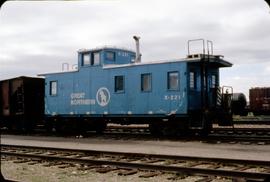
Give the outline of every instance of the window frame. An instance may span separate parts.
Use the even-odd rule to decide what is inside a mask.
[[[55,80],[53,81],[48,82],[50,83],[49,86],[49,92],[50,96],[57,96],[58,92],[58,81]],[[53,87],[53,83],[55,83],[54,90]]]
[[[197,80],[196,76],[197,76],[196,72],[193,70],[192,69],[189,73],[189,89],[192,90],[196,90],[197,88]],[[191,73],[193,73],[193,87],[191,87],[191,81],[192,81],[191,77]]]
[[[105,58],[106,56],[106,60],[113,62],[115,62],[115,56],[116,58],[115,52],[111,51],[106,51]],[[110,57],[109,59],[108,54],[112,54],[113,55],[111,59]]]
[[[152,73],[145,73],[141,74],[141,92],[151,92],[152,90]],[[148,84],[149,89],[145,90],[147,89],[144,89],[144,77],[148,77],[149,75],[149,86]]]
[[[92,61],[92,57],[90,52],[86,53],[83,53],[82,56],[82,66],[91,66]],[[89,59],[89,63],[87,64],[85,64],[85,56],[87,55]]]
[[[211,74],[211,83],[210,88],[216,88],[217,84],[217,75],[215,74]],[[215,78],[213,83],[213,76]]]
[[[123,75],[115,75],[114,78],[114,92],[117,93],[124,93],[125,91],[125,76]],[[118,83],[118,79],[116,78],[119,78],[122,77],[122,88],[120,91],[117,87]]]
[[[170,91],[179,91],[180,89],[180,76],[179,71],[169,71],[171,72],[167,72],[167,90]],[[177,74],[177,80],[178,80],[177,84],[177,88],[172,88],[170,82],[171,84],[170,80],[171,76],[170,75],[172,74]]]
[[[100,65],[101,61],[101,58],[100,51],[96,51],[98,52],[92,52],[92,56],[91,63],[92,66],[96,66]],[[98,60],[99,58],[98,63],[97,65],[96,61],[96,57],[94,56],[98,55]]]

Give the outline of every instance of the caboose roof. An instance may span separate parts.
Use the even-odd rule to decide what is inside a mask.
[[[103,65],[104,70],[105,69],[116,68],[124,67],[139,66],[147,65],[158,64],[159,64],[177,63],[178,62],[197,63],[201,62],[201,59],[199,58],[188,59],[186,58],[182,58],[182,59],[164,60],[155,61],[145,62],[135,63],[137,62],[126,64],[118,64],[120,65],[113,64],[109,64]],[[217,58],[213,58],[209,59],[209,63],[214,66],[221,67],[231,67],[233,64],[229,62],[222,59],[215,57]]]
[[[137,62],[125,64],[105,64],[103,65],[103,69],[109,69],[126,67],[141,66],[147,65],[162,64],[175,63],[179,62],[194,63],[200,63],[202,60],[200,56],[198,57],[194,57],[190,58],[190,57],[179,59],[161,60],[157,61],[141,62]],[[216,55],[218,56],[210,56],[210,59],[207,59],[211,65],[217,67],[231,67],[233,64],[223,59],[222,60],[223,56],[222,56]],[[77,72],[80,70],[71,70],[73,71],[58,72],[52,73],[48,73],[38,74],[38,76],[44,76],[52,74],[61,74],[68,73]],[[106,47],[107,48],[103,47],[104,48],[91,49],[85,50],[81,50],[81,52],[95,51],[105,49],[110,49],[112,48]],[[122,48],[118,48],[120,50],[124,50]],[[113,49],[117,49],[117,48],[113,48]]]
[[[130,52],[136,54],[135,51],[132,50],[127,48],[112,46],[101,46],[103,47],[99,47],[88,49],[80,49],[79,48],[78,53],[81,53],[93,52],[97,51],[104,50],[108,49],[113,50],[125,51]]]

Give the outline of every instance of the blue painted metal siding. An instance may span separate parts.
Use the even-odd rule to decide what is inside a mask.
[[[103,64],[126,64],[131,63],[132,59],[135,59],[136,54],[128,51],[120,50],[110,49],[106,49],[102,52],[103,54]],[[114,61],[108,60],[106,57],[106,53],[108,52],[113,52],[115,54],[115,58]]]
[[[126,114],[138,115],[145,114],[161,114],[165,116],[171,114],[187,114],[187,83],[186,72],[187,66],[186,62],[176,62],[174,63],[152,64],[114,68],[107,68],[103,69],[102,66],[91,66],[83,68],[83,67],[77,72],[68,73],[52,74],[46,76],[46,93],[45,102],[46,106],[45,113],[48,115],[66,115],[79,114],[92,116],[107,114],[111,115]],[[167,87],[167,74],[171,71],[175,71],[179,72],[180,89],[176,91],[170,91]],[[149,92],[141,92],[141,74],[145,73],[152,73],[152,90]],[[123,93],[114,93],[114,76],[124,75],[125,80]],[[97,93],[100,88],[106,88],[110,94],[110,99],[107,105],[101,106],[98,102],[99,95]],[[57,79],[58,86],[57,96],[50,96],[49,91],[50,89],[49,82]],[[107,99],[108,99],[108,95],[105,94]],[[106,94],[105,90],[102,91]]]
[[[125,89],[124,93],[112,93],[112,101],[110,109],[110,113],[117,113],[126,114],[129,110],[134,114],[146,114],[150,113],[157,114],[168,114],[172,112],[178,114],[186,114],[186,104],[187,104],[185,95],[186,91],[186,77],[185,73],[186,65],[185,63],[168,63],[166,64],[159,64],[119,68],[115,69],[108,69],[111,79],[118,75],[125,75]],[[176,91],[169,91],[167,88],[167,74],[171,71],[175,71],[179,72],[180,85],[180,89]],[[141,75],[146,73],[152,73],[152,90],[148,92],[141,91]],[[112,88],[115,85],[111,84]]]

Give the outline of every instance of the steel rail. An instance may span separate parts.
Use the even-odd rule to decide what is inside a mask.
[[[190,135],[184,136],[159,136],[159,139],[182,140],[186,140],[186,139],[195,141],[202,140],[207,142],[208,141],[214,141],[212,140],[221,141],[231,141],[231,140],[239,142],[261,142],[270,143],[270,127],[269,129],[265,128],[257,128],[253,129],[243,128],[214,128],[210,134],[209,132],[209,135],[205,137],[199,136],[188,136]],[[136,137],[140,136],[141,137],[151,137],[154,139],[156,138],[149,133],[133,133],[132,134],[132,130],[125,129],[127,130],[125,131],[116,131],[108,129],[104,132],[104,136],[109,135],[123,135],[124,138],[126,134],[128,134],[132,135],[136,134]],[[246,132],[251,132],[249,133]],[[148,139],[150,138],[145,138]]]
[[[241,159],[221,158],[202,157],[192,156],[168,155],[162,154],[153,154],[143,153],[127,152],[107,151],[96,150],[82,149],[61,148],[51,147],[31,146],[14,145],[1,144],[1,155],[2,153],[2,147],[19,148],[37,150],[53,151],[57,151],[71,153],[83,153],[89,155],[108,155],[121,156],[125,156],[143,158],[167,159],[167,160],[172,159],[170,160],[198,161],[202,161],[220,163],[225,163],[223,164],[230,163],[238,164],[253,165],[265,166],[269,167],[270,165],[270,161],[260,160],[251,160]]]
[[[233,128],[215,128],[211,129],[215,132],[216,131],[225,131],[240,132],[238,131],[245,132],[270,132],[270,127],[268,128],[263,127],[265,128],[254,128],[250,127],[249,129],[248,127],[242,128],[244,127],[240,128],[235,127]]]
[[[253,119],[255,120],[233,120],[233,124],[235,125],[239,125],[237,124],[242,125],[246,124],[255,125],[270,125],[270,120],[257,120]]]
[[[270,139],[255,138],[250,138],[238,136],[219,135],[217,135],[217,136],[211,135],[213,136],[209,136],[207,139],[203,140],[199,140],[206,143],[217,143],[221,142],[225,143],[229,143],[233,144],[234,143],[247,144],[268,145],[270,144]]]

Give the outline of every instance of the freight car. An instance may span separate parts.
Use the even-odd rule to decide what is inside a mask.
[[[0,117],[1,127],[6,127],[10,129],[25,130],[29,131],[33,129],[33,128],[37,123],[37,121],[42,121],[44,114],[44,78],[37,78],[21,76],[14,78],[0,81]]]
[[[232,112],[234,115],[247,116],[248,114],[247,104],[247,100],[245,94],[241,93],[233,93],[232,100]]]
[[[139,37],[134,36],[137,47],[136,52],[131,50],[113,47],[104,47],[92,49],[82,49],[78,51],[78,70],[74,71],[54,73],[42,74],[45,78],[45,112],[47,127],[54,128],[58,131],[69,130],[73,131],[76,129],[82,131],[92,129],[100,132],[105,128],[107,123],[118,123],[122,124],[143,123],[149,124],[151,132],[155,134],[167,131],[178,133],[189,130],[206,133],[211,129],[213,121],[217,121],[221,125],[232,125],[231,101],[232,93],[232,88],[219,87],[219,68],[232,66],[232,64],[224,60],[222,56],[213,54],[208,45],[212,45],[212,41],[207,41],[207,53],[205,53],[205,41],[201,39],[188,41],[188,55],[185,59],[168,60],[142,63],[139,48]],[[203,44],[203,53],[199,54],[190,54],[190,43],[193,41],[201,41]]]
[[[250,100],[248,105],[247,103],[246,96],[242,93],[233,93],[232,102],[232,113],[236,115],[247,116],[249,112],[256,116],[261,115],[270,115],[270,87],[256,87],[254,88],[249,89],[249,98]]]
[[[251,112],[252,111],[254,115],[270,115],[270,87],[254,87],[256,88],[251,88],[249,91],[250,104],[249,108]]]

